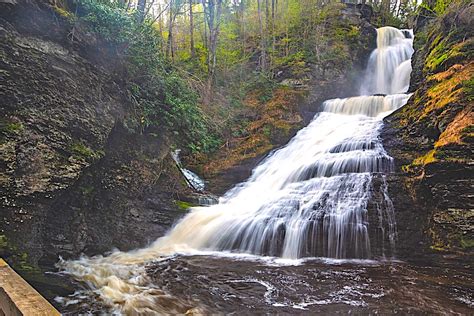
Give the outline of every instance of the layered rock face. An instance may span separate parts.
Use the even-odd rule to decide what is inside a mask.
[[[65,257],[75,256],[83,252],[93,254],[110,250],[114,247],[126,249],[142,246],[160,236],[183,211],[176,207],[175,200],[188,191],[169,153],[169,145],[162,131],[142,135],[129,131],[122,123],[132,111],[132,106],[125,92],[123,70],[118,59],[102,46],[98,39],[77,27],[73,29],[49,4],[34,2],[0,3],[0,96],[1,104],[0,133],[0,179],[2,218],[0,225],[1,255],[11,262],[51,265],[61,255]],[[74,41],[69,40],[71,32],[75,32]]]
[[[460,253],[472,252],[474,244],[473,162],[473,83],[474,65],[473,58],[474,41],[473,37],[474,23],[474,6],[459,1],[454,3],[442,14],[436,17],[433,10],[423,9],[415,24],[415,51],[412,61],[413,68],[410,91],[414,93],[406,106],[388,117],[382,134],[385,148],[395,159],[397,172],[390,177],[390,193],[396,210],[399,233],[399,250],[402,256],[407,256],[430,250],[451,250]]]

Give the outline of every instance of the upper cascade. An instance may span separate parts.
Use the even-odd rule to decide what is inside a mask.
[[[377,47],[370,56],[363,83],[361,87],[361,95],[386,94],[392,94],[405,93],[408,91],[411,71],[411,57],[413,53],[413,34],[412,30],[401,30],[391,27],[382,27],[377,30]]]

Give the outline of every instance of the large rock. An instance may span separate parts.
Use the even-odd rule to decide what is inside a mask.
[[[474,204],[472,197],[473,177],[473,127],[474,119],[472,99],[472,77],[474,73],[474,64],[472,60],[473,40],[473,7],[459,2],[454,2],[443,15],[437,18],[432,15],[418,18],[414,45],[417,50],[412,60],[413,70],[411,80],[411,89],[413,95],[405,106],[388,117],[382,133],[385,148],[395,159],[397,172],[390,177],[390,192],[395,206],[400,236],[400,249],[405,256],[439,250],[445,251],[449,250],[464,253],[472,252],[474,245]]]
[[[21,1],[8,12],[0,11],[0,183],[2,218],[0,225],[0,254],[20,270],[39,263],[50,267],[59,257],[77,257],[81,253],[98,254],[116,247],[126,250],[145,245],[163,234],[184,211],[174,204],[187,189],[169,153],[169,146],[165,131],[157,131],[144,135],[131,132],[124,125],[133,108],[126,91],[123,62],[109,51],[100,49],[102,42],[76,24],[74,41],[70,40],[72,25],[44,1]]]

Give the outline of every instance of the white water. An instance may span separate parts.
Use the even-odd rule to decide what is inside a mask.
[[[60,266],[77,279],[84,281],[109,305],[124,313],[148,312],[158,304],[164,293],[148,286],[144,266],[148,262],[177,253],[192,253],[196,251],[228,251],[272,256],[291,259],[314,256],[337,258],[371,258],[371,245],[367,205],[371,199],[374,175],[390,172],[393,159],[387,155],[378,137],[383,117],[406,103],[409,95],[403,94],[408,89],[410,69],[409,62],[412,39],[404,37],[404,32],[388,27],[378,30],[377,49],[371,54],[361,96],[352,98],[328,100],[323,105],[323,110],[283,148],[275,152],[255,168],[249,180],[227,192],[217,205],[193,208],[169,233],[146,248],[126,253],[117,251],[106,257],[83,258],[75,261],[61,262]],[[394,240],[394,221],[393,210],[384,181],[382,188],[384,200],[377,209],[382,237],[387,233],[392,247]],[[392,95],[382,96],[363,96],[374,93]]]
[[[181,151],[182,150],[178,149],[171,153],[171,155],[173,159],[176,163],[177,167],[181,170],[182,174],[185,178],[188,185],[191,189],[201,192],[204,191],[205,187],[205,182],[196,174],[188,169],[184,168],[181,163],[181,161],[179,157]]]
[[[410,59],[413,53],[413,34],[412,30],[401,30],[391,27],[378,28],[377,48],[371,54],[364,80],[364,84],[361,87],[361,95],[388,94],[405,93],[408,89],[411,70],[411,66]]]

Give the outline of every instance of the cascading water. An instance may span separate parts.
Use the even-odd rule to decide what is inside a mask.
[[[205,188],[205,182],[197,175],[191,171],[183,167],[180,160],[179,155],[181,151],[182,150],[178,149],[171,152],[171,155],[177,166],[186,180],[188,186],[194,190],[202,192]]]
[[[401,30],[391,27],[382,27],[377,30],[377,47],[370,56],[364,80],[364,84],[361,87],[361,95],[386,94],[404,93],[408,91],[411,69],[411,62],[410,58],[413,53],[413,34],[412,30]]]
[[[413,51],[411,31],[403,31],[390,27],[378,28],[377,48],[370,57],[360,96],[346,99],[327,100],[323,105],[323,110],[283,148],[273,153],[256,168],[248,181],[237,186],[225,194],[217,205],[193,208],[170,232],[147,248],[126,253],[117,251],[106,257],[83,258],[76,261],[61,262],[61,267],[76,278],[87,282],[107,302],[125,312],[147,310],[160,294],[152,294],[157,290],[146,287],[146,278],[143,273],[145,264],[166,255],[199,250],[228,251],[274,256],[292,259],[311,256],[320,256],[336,258],[371,258],[371,241],[369,237],[369,216],[367,207],[371,199],[374,175],[391,171],[393,159],[387,155],[378,136],[383,117],[406,103],[410,71],[410,58]],[[379,224],[383,239],[387,234],[392,246],[394,239],[394,221],[393,210],[384,181],[382,188],[382,201],[378,206]]]

